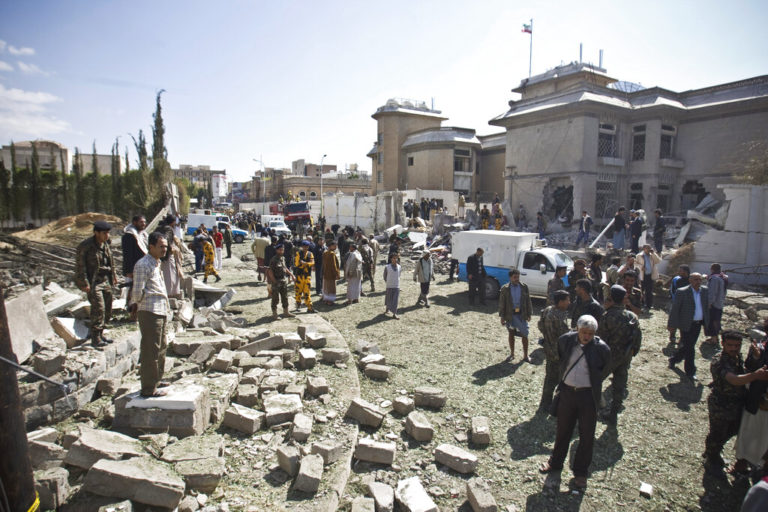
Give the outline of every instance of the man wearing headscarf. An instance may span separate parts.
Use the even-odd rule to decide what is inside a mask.
[[[434,280],[434,266],[430,251],[425,249],[422,253],[422,257],[417,261],[414,269],[413,280],[420,283],[420,294],[418,299],[416,305],[422,305],[428,308],[430,307],[428,296],[429,294],[430,282]]]

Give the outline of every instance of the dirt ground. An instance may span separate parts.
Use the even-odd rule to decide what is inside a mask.
[[[544,302],[534,300],[534,317],[531,323],[531,364],[520,362],[522,351],[518,341],[515,361],[505,362],[508,351],[505,328],[499,324],[496,301],[488,301],[488,306],[468,306],[465,283],[448,283],[443,274],[432,285],[430,309],[415,306],[420,287],[411,278],[413,263],[407,259],[401,280],[400,321],[384,316],[384,287],[381,263],[375,275],[377,292],[369,293],[370,283],[363,284],[366,295],[357,305],[341,306],[346,285],[339,285],[339,303],[333,307],[321,305],[314,294],[317,312],[332,323],[352,346],[359,339],[377,342],[393,371],[388,382],[374,382],[360,375],[362,398],[378,404],[425,384],[440,387],[448,396],[447,405],[439,412],[425,411],[436,430],[431,443],[416,443],[406,437],[399,421],[379,430],[378,435],[394,434],[398,439],[398,451],[393,468],[355,463],[341,506],[348,511],[352,497],[365,493],[365,485],[371,477],[395,486],[398,480],[417,474],[441,510],[469,510],[464,484],[468,477],[434,464],[433,449],[443,442],[465,447],[480,457],[476,475],[487,481],[502,510],[583,510],[724,511],[737,510],[750,483],[745,479],[722,482],[704,476],[701,456],[708,427],[706,400],[710,381],[709,364],[716,351],[706,345],[698,349],[696,357],[700,381],[696,384],[666,367],[669,353],[665,313],[661,308],[641,319],[644,335],[642,350],[632,363],[628,395],[616,429],[598,422],[589,486],[584,494],[571,492],[568,485],[572,475],[566,466],[559,490],[546,490],[537,467],[549,457],[554,441],[554,419],[536,413],[544,376],[543,351],[535,342],[540,337],[535,325]],[[239,292],[228,308],[242,313],[250,322],[265,323],[269,310],[264,284],[256,281],[253,263],[225,259],[224,282]],[[487,448],[471,446],[466,440],[471,417],[481,415],[490,417],[493,441]],[[750,323],[736,307],[726,307],[723,326],[746,328]],[[643,481],[653,485],[653,497],[645,499],[637,491]],[[234,246],[235,255],[249,254],[249,243]],[[725,459],[733,458],[733,441],[724,450]]]

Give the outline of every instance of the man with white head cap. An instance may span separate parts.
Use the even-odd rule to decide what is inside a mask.
[[[430,286],[430,282],[434,279],[434,266],[430,250],[424,250],[421,257],[417,262],[414,269],[413,279],[420,283],[420,294],[418,299],[416,305],[422,305],[428,308],[430,307],[428,298]]]

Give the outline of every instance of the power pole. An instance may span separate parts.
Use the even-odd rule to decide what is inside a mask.
[[[0,430],[0,451],[3,455],[0,459],[0,478],[11,512],[28,512],[36,502],[36,494],[26,435],[25,419],[22,412],[16,370],[8,364],[0,362]],[[0,286],[0,355],[11,360],[16,359],[12,349],[9,326],[4,301],[4,287]]]

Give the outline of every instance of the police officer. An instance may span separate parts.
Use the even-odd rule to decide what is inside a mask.
[[[86,293],[91,306],[91,339],[93,347],[102,347],[113,341],[102,336],[106,323],[111,317],[112,299],[113,301],[112,289],[117,283],[116,273],[109,243],[109,237],[112,226],[104,221],[95,221],[93,230],[94,235],[80,243],[77,248],[75,282],[78,287]]]
[[[705,442],[704,463],[707,473],[718,478],[725,479],[724,464],[721,453],[726,442],[738,433],[745,400],[745,385],[757,380],[768,380],[768,370],[765,366],[751,373],[746,373],[741,353],[742,335],[733,331],[725,331],[722,335],[722,352],[711,362],[711,372],[713,379],[710,396],[708,398],[709,420],[709,431]]]
[[[610,289],[605,301],[606,310],[598,328],[598,336],[608,344],[611,350],[611,356],[608,364],[605,369],[604,378],[613,373],[612,382],[613,398],[606,422],[611,425],[615,425],[617,421],[617,416],[623,402],[628,380],[628,374],[632,358],[638,353],[642,339],[638,317],[630,311],[626,310],[626,304],[629,300],[626,290],[622,286],[614,285]]]
[[[561,289],[553,292],[553,300],[554,304],[545,308],[540,317],[538,327],[544,339],[543,345],[546,359],[546,371],[541,400],[539,407],[540,411],[548,411],[552,403],[553,394],[559,380],[559,367],[558,338],[569,331],[568,324],[568,310],[570,303],[570,296],[566,290]]]
[[[310,242],[305,240],[300,243],[300,249],[295,256],[294,266],[296,283],[295,284],[295,290],[296,310],[300,309],[302,299],[307,307],[308,312],[314,312],[311,297],[311,276],[312,270],[315,264],[313,253],[309,250]]]
[[[289,311],[287,291],[288,283],[288,279],[295,280],[294,276],[288,267],[284,257],[285,249],[282,243],[275,246],[276,253],[269,263],[269,267],[267,271],[267,277],[268,281],[271,286],[271,298],[272,320],[278,319],[277,308],[277,303],[281,300],[285,317],[295,317]]]

